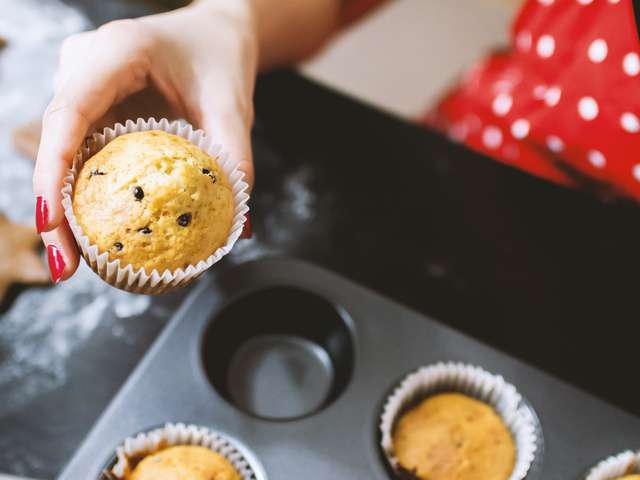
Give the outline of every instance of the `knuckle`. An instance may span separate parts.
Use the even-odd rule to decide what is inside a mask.
[[[87,111],[89,107],[86,101],[75,99],[71,101],[67,100],[66,97],[58,96],[49,104],[44,113],[43,118],[43,129],[45,129],[47,125],[50,125],[60,120],[79,119],[87,122]]]
[[[55,99],[46,107],[43,117],[43,124],[49,123],[57,116],[66,111],[70,110],[70,106],[65,102],[59,99]]]
[[[138,22],[133,19],[122,19],[118,20],[115,20],[104,24],[97,29],[97,32],[105,36],[110,37],[114,35],[123,36],[127,36],[136,35],[138,28]]]
[[[64,38],[60,45],[59,54],[59,58],[62,62],[66,59],[71,59],[82,54],[84,49],[89,45],[95,33],[94,31],[88,31],[70,35]]]
[[[143,70],[147,65],[154,42],[152,32],[141,21],[134,19],[123,19],[113,21],[105,24],[98,28],[96,32],[100,42],[111,46],[121,51],[126,59],[123,63],[130,63]]]
[[[73,47],[77,42],[77,34],[72,34],[74,35],[67,36],[62,42],[60,48],[60,52],[61,56],[63,56],[71,51]]]
[[[102,40],[111,43],[115,41],[125,42],[128,49],[141,50],[147,49],[150,44],[151,36],[149,29],[140,21],[136,19],[121,19],[106,23],[96,30]]]

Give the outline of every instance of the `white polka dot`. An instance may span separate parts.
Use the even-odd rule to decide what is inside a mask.
[[[581,118],[588,121],[595,119],[598,115],[599,111],[599,106],[595,99],[591,97],[582,97],[578,103],[578,111]]]
[[[579,4],[583,5],[587,5],[592,3],[594,1],[592,0],[577,0]]]
[[[554,3],[554,0],[538,0],[539,3],[543,5],[550,5]]]
[[[636,180],[640,181],[640,164],[634,166],[632,171],[633,175]]]
[[[526,52],[530,50],[532,43],[532,36],[529,31],[523,30],[516,35],[516,45],[519,50]]]
[[[608,46],[605,40],[601,39],[595,39],[590,45],[588,51],[588,56],[591,61],[595,63],[600,63],[606,59],[608,52]]]
[[[518,119],[512,123],[511,128],[511,132],[513,136],[517,139],[522,139],[526,137],[529,133],[530,129],[530,122],[525,119]]]
[[[623,59],[623,69],[626,74],[630,76],[637,76],[640,72],[640,58],[636,52],[632,52],[625,55]]]
[[[618,4],[620,0],[607,0],[610,2],[608,3],[614,4]]]
[[[482,139],[485,146],[490,149],[495,149],[499,147],[502,143],[502,138],[503,138],[501,130],[497,127],[493,126],[486,126],[483,132]]]
[[[509,94],[505,93],[501,93],[495,97],[492,106],[493,112],[498,116],[505,116],[510,110],[512,106],[513,102],[513,98]]]
[[[549,35],[542,35],[538,40],[536,48],[538,55],[543,58],[548,58],[552,56],[555,50],[555,41],[553,37]]]
[[[587,158],[592,165],[597,168],[603,168],[606,163],[606,159],[600,151],[596,150],[590,150],[587,154]]]
[[[550,107],[554,107],[559,103],[562,93],[560,87],[554,86],[547,89],[544,96],[545,103]]]
[[[533,96],[538,100],[540,100],[544,99],[547,88],[545,85],[540,84],[535,86],[532,92]]]
[[[621,115],[620,120],[621,127],[626,131],[630,133],[637,133],[640,129],[640,121],[638,117],[634,114],[629,112],[626,112]]]
[[[547,137],[546,143],[547,143],[548,148],[552,151],[556,153],[562,152],[564,149],[564,143],[559,137],[555,136],[551,136]]]

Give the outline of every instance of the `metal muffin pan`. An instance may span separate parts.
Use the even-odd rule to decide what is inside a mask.
[[[238,440],[252,452],[269,480],[392,479],[379,448],[378,422],[383,403],[397,382],[417,367],[443,361],[457,361],[477,365],[506,378],[528,400],[540,419],[545,443],[526,480],[579,479],[600,460],[621,451],[640,448],[640,419],[473,339],[320,268],[292,259],[272,258],[241,265],[222,274],[205,276],[193,291],[91,431],[58,480],[97,479],[124,438],[167,422],[182,422],[209,427]]]

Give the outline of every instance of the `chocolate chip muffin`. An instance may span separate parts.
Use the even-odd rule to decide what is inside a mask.
[[[393,432],[393,448],[404,478],[427,480],[508,480],[515,466],[516,448],[512,435],[497,413],[485,403],[458,393],[446,393],[428,397],[418,405],[401,416]]]
[[[228,460],[219,454],[201,446],[176,446],[168,448],[147,456],[137,465],[127,480],[241,480],[240,476]]]
[[[162,131],[154,130],[127,134],[117,137],[84,163],[76,181],[73,198],[73,210],[78,223],[92,245],[97,245],[100,253],[108,252],[110,262],[119,258],[121,267],[131,264],[135,270],[144,267],[148,274],[155,269],[161,273],[166,270],[173,271],[204,260],[225,243],[231,228],[234,210],[233,197],[229,181],[215,159],[185,139]]]

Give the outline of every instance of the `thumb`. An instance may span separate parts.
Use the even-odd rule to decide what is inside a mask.
[[[208,136],[212,138],[215,143],[222,145],[222,150],[228,153],[232,161],[236,162],[239,169],[245,173],[245,180],[249,185],[249,190],[253,190],[254,180],[254,168],[250,134],[252,115],[243,115],[240,109],[216,109],[215,104],[211,103],[202,108],[200,125]]]

